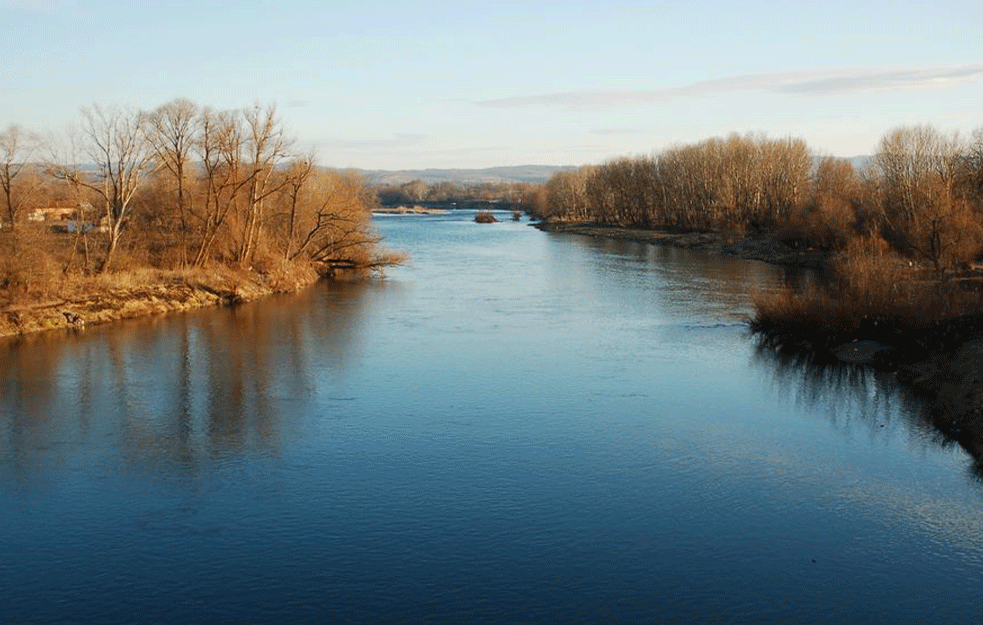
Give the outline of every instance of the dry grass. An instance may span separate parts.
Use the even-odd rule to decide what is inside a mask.
[[[757,332],[787,337],[796,337],[811,344],[832,344],[858,336],[877,337],[901,334],[924,328],[935,322],[978,310],[981,302],[980,293],[960,289],[957,282],[940,280],[894,253],[880,237],[864,237],[853,240],[846,249],[834,259],[832,277],[827,283],[769,293],[756,293],[753,297],[756,313],[751,326]]]

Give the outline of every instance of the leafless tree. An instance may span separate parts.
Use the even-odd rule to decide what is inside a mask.
[[[81,135],[83,142],[82,153],[94,169],[84,171],[74,153],[71,162],[54,163],[51,172],[75,186],[89,189],[98,195],[103,205],[102,221],[108,232],[105,253],[99,271],[104,274],[110,269],[127,221],[131,204],[146,175],[156,167],[153,150],[147,138],[143,114],[115,108],[104,108],[96,104],[81,109],[82,118]]]
[[[286,231],[284,235],[283,250],[283,258],[288,260],[293,257],[293,250],[302,214],[303,203],[307,198],[308,182],[317,165],[312,154],[304,158],[293,161],[285,173],[285,179],[286,183],[283,187],[285,191],[285,203],[287,211],[286,218]]]
[[[874,161],[879,174],[880,191],[877,210],[887,235],[905,252],[930,262],[939,271],[970,260],[978,254],[983,243],[983,234],[978,217],[973,214],[968,200],[957,193],[956,186],[965,152],[957,134],[944,135],[929,125],[895,128],[882,138]]]
[[[16,229],[22,209],[31,196],[41,185],[41,177],[35,176],[24,185],[19,184],[23,178],[22,174],[26,173],[25,168],[30,166],[30,162],[34,156],[38,146],[37,137],[25,132],[19,125],[11,125],[0,133],[0,187],[3,191],[4,207],[7,219],[12,229]]]
[[[251,182],[252,174],[245,173],[243,165],[245,145],[245,135],[239,111],[216,111],[206,107],[200,114],[200,141],[197,145],[198,155],[202,169],[201,190],[202,199],[197,209],[191,213],[199,223],[198,247],[192,264],[201,267],[209,257],[217,240],[239,204],[244,191]]]
[[[264,204],[266,199],[278,191],[285,182],[282,178],[278,179],[275,174],[278,165],[287,158],[291,143],[286,137],[283,129],[276,115],[276,108],[272,105],[264,108],[257,105],[243,111],[245,134],[245,152],[247,159],[244,164],[249,181],[245,214],[242,220],[242,230],[239,234],[240,240],[238,259],[241,266],[248,266],[258,246],[264,214]]]
[[[307,198],[302,210],[297,213],[297,226],[298,241],[290,255],[290,259],[305,258],[328,269],[342,268],[359,266],[371,268],[375,261],[368,252],[381,240],[371,227],[371,214],[368,208],[368,192],[361,177],[352,172],[342,173],[316,170],[307,177]]]
[[[157,161],[169,174],[176,188],[176,204],[180,225],[180,261],[182,266],[187,265],[187,255],[189,231],[188,216],[194,197],[188,190],[189,179],[194,173],[191,159],[194,147],[200,140],[199,136],[200,119],[198,105],[186,99],[175,99],[159,107],[147,116],[148,128],[147,137]]]

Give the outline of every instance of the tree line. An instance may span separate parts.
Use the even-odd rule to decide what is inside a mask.
[[[844,159],[817,157],[800,138],[771,139],[760,135],[733,135],[677,146],[649,156],[627,157],[554,174],[546,183],[533,212],[539,217],[554,220],[585,221],[611,225],[701,231],[717,230],[745,234],[767,233],[792,245],[842,251],[857,237],[881,237],[900,253],[943,270],[976,259],[983,248],[983,127],[967,139],[923,125],[897,128],[883,135],[868,166],[857,169]]]
[[[299,152],[271,105],[220,111],[185,99],[175,99],[147,112],[95,105],[82,108],[78,128],[58,140],[42,141],[14,124],[0,132],[0,222],[3,244],[0,282],[9,282],[21,263],[19,252],[31,247],[33,263],[41,263],[37,254],[44,253],[47,264],[58,264],[62,273],[102,274],[136,265],[165,269],[200,268],[214,262],[244,269],[257,269],[277,263],[312,264],[325,273],[341,267],[369,269],[393,262],[394,258],[381,252],[371,222],[372,193],[359,175],[320,168],[313,154]],[[31,222],[45,219],[44,207],[73,207],[59,237]]]
[[[539,185],[528,183],[486,183],[474,185],[463,185],[450,182],[441,182],[429,183],[418,179],[404,183],[380,185],[374,188],[380,205],[389,207],[434,204],[445,205],[452,204],[465,205],[489,203],[503,203],[507,207],[522,210],[531,207]]]

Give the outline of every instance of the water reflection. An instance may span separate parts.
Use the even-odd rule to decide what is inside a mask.
[[[358,355],[373,291],[384,288],[377,282],[325,284],[296,295],[277,297],[230,309],[202,311],[73,332],[29,336],[0,343],[0,470],[24,480],[49,471],[53,463],[63,463],[74,451],[95,445],[104,451],[109,447],[133,466],[157,469],[166,464],[193,475],[202,460],[246,452],[279,455],[294,429],[290,421],[297,409],[317,391],[316,377],[321,370],[341,371]]]
[[[759,367],[747,367],[753,351],[731,305],[747,310],[746,287],[725,284],[741,276],[767,282],[772,266],[648,246],[598,248],[595,242],[572,243],[511,222],[488,228],[457,215],[391,220],[384,233],[396,248],[410,250],[419,265],[394,271],[386,283],[321,285],[306,293],[237,307],[0,345],[0,589],[0,611],[10,622],[129,622],[145,614],[156,622],[544,622],[640,622],[657,613],[672,622],[799,621],[804,613],[848,621],[852,605],[876,606],[883,621],[971,621],[979,607],[972,591],[982,583],[980,488],[955,484],[963,456],[904,444],[910,428],[895,395],[885,391],[868,416],[858,415],[881,383],[873,379],[858,392],[858,372],[821,373],[810,388],[806,368],[759,354]],[[761,386],[761,372],[808,403],[829,396],[832,429],[810,409],[792,410]],[[833,430],[859,427],[898,434],[888,444]],[[937,599],[948,591],[946,611],[938,612]]]
[[[668,312],[676,316],[690,317],[694,315],[742,320],[750,313],[748,292],[776,289],[781,284],[798,283],[812,279],[813,270],[749,261],[732,256],[625,240],[566,235],[570,241],[583,247],[593,262],[600,251],[613,268],[612,274],[620,276],[635,274],[644,279],[653,268],[662,277],[654,294],[663,299]],[[645,267],[649,271],[637,272],[639,267]]]
[[[943,448],[960,447],[968,453],[971,460],[969,472],[974,480],[983,483],[983,427],[953,428],[953,420],[948,408],[900,383],[893,372],[881,371],[865,366],[845,363],[828,354],[820,353],[784,344],[770,337],[760,336],[756,338],[755,363],[772,373],[775,388],[789,395],[796,404],[821,409],[835,427],[848,431],[863,426],[872,438],[891,436],[900,429],[921,440]],[[895,422],[900,417],[904,423]]]

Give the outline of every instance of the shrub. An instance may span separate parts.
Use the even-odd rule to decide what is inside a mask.
[[[12,301],[17,299],[47,297],[58,291],[58,282],[61,276],[59,263],[48,252],[50,235],[39,228],[22,228],[15,232],[3,232],[2,252],[0,256],[0,294]]]
[[[902,258],[881,237],[869,236],[853,239],[846,249],[834,258],[831,275],[825,284],[814,284],[798,289],[785,288],[772,293],[754,293],[753,298],[756,311],[751,328],[758,332],[789,337],[796,336],[808,342],[832,345],[861,333],[882,335],[909,331],[961,313],[978,306],[980,294],[960,291],[955,283],[931,279],[921,268]]]

